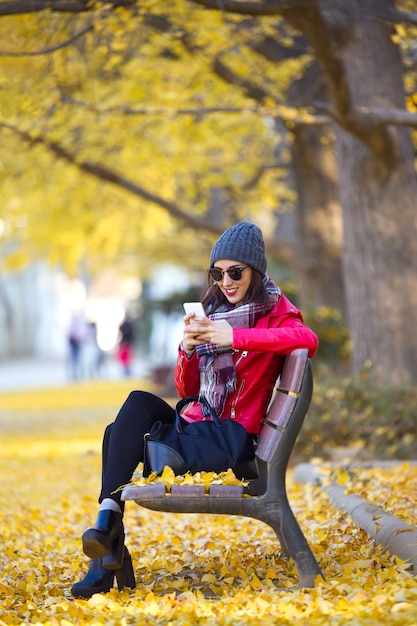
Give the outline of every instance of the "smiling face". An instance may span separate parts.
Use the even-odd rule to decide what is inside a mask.
[[[231,304],[235,305],[243,301],[251,283],[252,275],[252,268],[244,263],[233,260],[219,260],[214,263],[215,268],[224,271],[222,280],[216,282],[220,289]],[[245,268],[242,272],[241,278],[238,280],[232,280],[226,271],[232,268]]]

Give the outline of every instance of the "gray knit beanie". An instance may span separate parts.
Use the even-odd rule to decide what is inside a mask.
[[[265,246],[261,230],[257,225],[247,222],[241,222],[226,230],[220,237],[213,247],[210,256],[210,267],[212,267],[216,261],[224,259],[235,260],[247,264],[264,275],[267,267],[267,260],[265,254]]]

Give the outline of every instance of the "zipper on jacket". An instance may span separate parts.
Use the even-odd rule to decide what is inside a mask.
[[[236,362],[235,366],[237,366],[243,358],[247,357],[248,353],[248,351],[246,350],[244,350],[239,357]]]
[[[231,419],[235,419],[236,417],[236,410],[235,408],[245,385],[245,380],[244,378],[241,382],[241,383],[232,406],[231,409],[230,415]]]
[[[245,382],[243,379],[235,399],[231,408],[231,419],[235,419],[236,415],[235,405],[236,405],[242,390],[245,383]],[[240,354],[240,355],[237,360],[235,366],[236,367],[240,362],[243,358],[247,357],[249,351],[245,350]]]

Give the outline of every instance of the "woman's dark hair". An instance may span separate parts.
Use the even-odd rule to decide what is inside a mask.
[[[262,274],[253,268],[252,269],[252,275],[250,284],[245,296],[245,300],[238,304],[257,303],[261,303],[267,312],[270,306],[269,296],[263,281]],[[225,304],[227,305],[228,301],[226,297],[213,279],[208,274],[208,288],[202,296],[202,302],[204,309],[207,313],[215,313],[219,307]]]

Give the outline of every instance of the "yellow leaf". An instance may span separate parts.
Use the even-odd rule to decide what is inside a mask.
[[[275,570],[276,569],[268,568],[265,574],[265,577],[268,578],[273,579],[277,578],[277,571]]]
[[[182,484],[185,485],[193,485],[194,483],[194,479],[192,475],[188,472],[178,481]]]
[[[236,477],[232,469],[230,468],[229,468],[222,478],[222,483],[225,485],[240,485],[242,484],[240,480]]]
[[[202,576],[201,580],[202,582],[213,583],[217,582],[216,576],[212,574],[206,574]]]
[[[165,485],[165,486],[169,490],[175,481],[175,474],[173,470],[169,467],[165,466],[161,476],[160,479]]]

